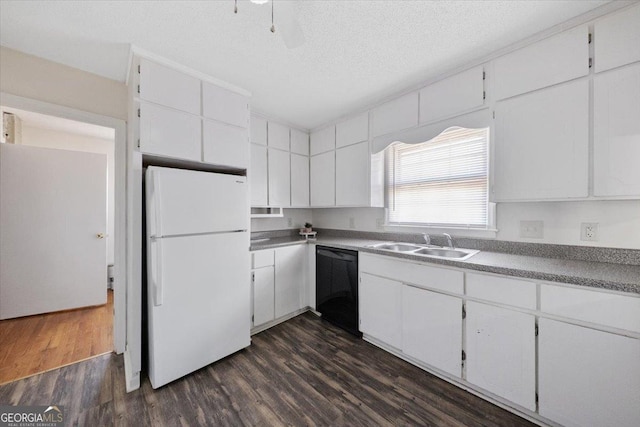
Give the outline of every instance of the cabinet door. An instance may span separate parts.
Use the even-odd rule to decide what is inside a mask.
[[[285,151],[290,151],[290,131],[288,127],[270,121],[268,124],[268,146],[271,148],[276,148]]]
[[[253,325],[254,327],[265,323],[274,319],[274,301],[275,291],[274,270],[274,266],[267,266],[253,271]]]
[[[305,271],[304,267],[307,260],[306,253],[304,244],[275,249],[275,317],[278,318],[296,311],[302,308],[302,299],[304,292],[304,277]]]
[[[420,123],[427,123],[448,117],[482,106],[484,103],[484,74],[483,67],[476,67],[451,77],[437,82],[426,87],[420,91]]]
[[[640,425],[640,412],[638,404],[640,400],[640,340],[564,323],[558,321],[541,318],[539,322],[539,414],[566,426],[584,427],[591,426],[625,426],[630,427]]]
[[[595,71],[599,72],[634,62],[640,61],[640,4],[613,14],[610,14],[595,22],[594,27],[594,43]]]
[[[459,378],[461,377],[462,351],[462,299],[405,285],[402,292],[403,303],[402,312],[402,349],[404,353],[425,363]]]
[[[330,206],[335,206],[335,151],[330,152],[310,157],[310,194],[311,206],[315,207]]]
[[[230,125],[220,122],[205,120],[203,122],[203,161],[212,164],[231,166],[244,169],[249,164],[248,131],[246,128]]]
[[[291,129],[290,134],[290,152],[298,154],[308,156],[309,154],[309,134],[295,129]]]
[[[248,172],[248,176],[251,194],[251,206],[264,207],[268,205],[268,190],[267,161],[267,148],[263,146],[254,144],[251,144],[251,156],[250,169]]]
[[[632,66],[597,75],[594,79],[594,196],[640,196],[640,168],[637,163],[640,158],[640,63]]]
[[[250,142],[261,145],[267,145],[267,121],[263,118],[252,115],[250,119]]]
[[[498,100],[557,84],[587,75],[589,71],[589,58],[588,27],[585,25],[545,39],[496,59],[494,63],[494,77],[492,81],[494,85],[494,99]]]
[[[144,153],[190,160],[201,161],[201,121],[199,117],[172,109],[145,103],[140,106],[140,150]]]
[[[338,148],[364,141],[368,141],[369,127],[368,113],[364,113],[336,125],[336,147]]]
[[[146,59],[140,58],[140,67],[139,94],[141,99],[154,103],[166,106],[196,115],[200,115],[200,80],[196,78],[164,66],[155,63]]]
[[[291,207],[309,207],[309,157],[291,153]]]
[[[247,97],[243,95],[207,82],[203,82],[202,91],[203,116],[237,126],[245,128],[249,128],[249,102]]]
[[[588,197],[589,133],[589,84],[586,80],[572,83],[539,91],[496,103],[494,180],[493,189],[494,201],[538,200]]]
[[[414,92],[388,102],[376,108],[372,112],[372,136],[374,137],[418,125],[418,93]]]
[[[360,143],[336,150],[336,184],[335,182],[336,202],[336,206],[367,206],[369,199],[370,182],[369,175],[369,165],[370,161],[369,148],[369,144],[366,140],[365,142]]]
[[[402,283],[393,280],[382,278],[364,273],[360,273],[359,298],[360,331],[395,348],[402,349]]]
[[[326,152],[335,149],[335,126],[330,126],[317,131],[310,134],[310,153],[312,156],[317,154]]]
[[[286,207],[290,206],[290,155],[288,151],[284,151],[273,149],[268,149],[268,170],[269,206]]]
[[[466,302],[466,378],[469,382],[532,411],[536,409],[535,398],[535,316],[476,302]]]

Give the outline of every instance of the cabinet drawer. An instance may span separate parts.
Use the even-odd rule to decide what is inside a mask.
[[[248,98],[240,94],[214,85],[210,83],[204,82],[203,85],[202,102],[203,108],[203,116],[237,126],[246,128],[249,127],[249,111]]]
[[[246,168],[249,161],[249,153],[247,128],[229,125],[221,122],[203,120],[203,157],[204,162],[241,168]]]
[[[140,61],[140,80],[139,95],[141,99],[187,112],[196,115],[200,115],[200,80],[167,67],[163,66],[142,58]]]
[[[467,296],[475,297],[489,301],[534,310],[536,309],[536,283],[505,277],[501,277],[471,273],[467,273],[466,282],[466,288]]]
[[[568,287],[549,285],[541,285],[540,308],[542,312],[598,324],[627,330],[640,333],[640,298],[597,291],[586,290]]]
[[[274,249],[269,249],[265,250],[256,251],[252,252],[252,268],[259,268],[269,266],[274,266]]]
[[[366,254],[360,254],[359,263],[359,267],[361,272],[387,277],[401,282],[424,286],[430,288],[458,294],[463,294],[463,272],[409,262],[395,260],[389,257],[381,256],[374,256]]]

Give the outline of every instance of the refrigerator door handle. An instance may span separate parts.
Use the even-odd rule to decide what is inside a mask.
[[[152,201],[151,206],[153,218],[150,222],[150,236],[155,237],[162,237],[161,224],[161,196],[159,171],[150,168],[150,186],[149,190],[151,194]]]
[[[153,298],[154,306],[161,306],[163,303],[163,297],[162,274],[161,268],[162,252],[162,247],[161,243],[162,239],[150,239],[151,244],[150,247],[151,248],[150,265],[149,271],[153,285]]]

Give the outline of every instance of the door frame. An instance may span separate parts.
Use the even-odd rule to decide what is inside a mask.
[[[126,339],[126,262],[127,258],[125,233],[126,229],[126,148],[127,126],[124,120],[88,112],[33,99],[0,92],[0,104],[9,107],[97,125],[114,129],[114,167],[115,171],[114,202],[114,280],[113,288],[114,294],[114,321],[113,326],[114,350],[117,354],[121,354],[125,351]]]

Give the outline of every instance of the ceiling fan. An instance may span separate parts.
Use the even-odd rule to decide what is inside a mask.
[[[260,5],[265,4],[271,1],[271,25],[270,29],[272,33],[279,33],[287,48],[294,49],[304,44],[305,40],[304,34],[298,20],[297,13],[298,0],[282,0],[278,1],[276,6],[276,0],[250,0],[251,3]],[[237,0],[235,1],[234,13],[238,13]]]

